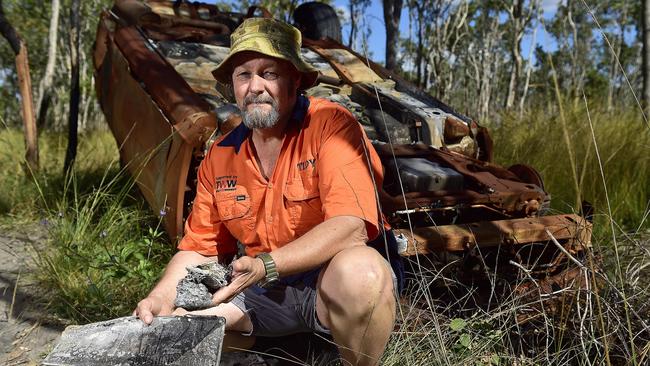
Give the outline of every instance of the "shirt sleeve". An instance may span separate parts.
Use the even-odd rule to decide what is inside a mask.
[[[325,220],[332,217],[346,215],[358,217],[364,220],[369,240],[375,239],[379,231],[378,225],[379,219],[375,183],[381,184],[381,164],[374,150],[369,143],[360,125],[349,111],[337,106],[318,111],[317,115],[332,115],[324,124],[321,143],[318,155],[319,187],[321,194],[321,199]]]
[[[221,221],[216,207],[213,193],[214,191],[214,180],[210,165],[210,161],[213,149],[211,148],[205,159],[201,163],[198,170],[197,192],[192,209],[185,224],[184,236],[177,248],[181,250],[193,251],[205,255],[227,255],[237,253],[236,240]]]

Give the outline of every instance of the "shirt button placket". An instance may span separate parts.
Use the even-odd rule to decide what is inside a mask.
[[[273,224],[273,220],[272,213],[274,201],[273,198],[273,183],[269,183],[267,187],[268,187],[266,194],[266,202],[271,204],[269,204],[265,205],[266,210],[265,214],[266,214],[267,223],[270,231],[274,231]]]

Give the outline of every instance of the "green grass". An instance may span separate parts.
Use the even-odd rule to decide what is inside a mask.
[[[64,193],[63,189],[66,183],[66,178],[63,174],[63,161],[67,144],[67,135],[46,133],[39,137],[40,161],[41,170],[32,177],[25,173],[23,136],[20,130],[2,128],[0,134],[0,217],[13,220],[38,220],[51,208]],[[118,156],[117,148],[114,140],[108,130],[79,135],[78,160],[76,164],[77,180],[79,192],[83,194],[91,192],[105,174],[116,175],[120,168],[112,163]]]
[[[174,250],[161,229],[161,218],[155,217],[145,205],[132,180],[118,165],[118,153],[114,139],[108,131],[97,131],[80,135],[78,157],[72,175],[63,175],[63,159],[66,147],[65,135],[44,135],[40,141],[40,170],[31,176],[23,172],[23,141],[20,131],[6,130],[0,131],[0,164],[2,171],[0,178],[0,224],[10,228],[28,222],[39,222],[48,233],[49,241],[44,249],[35,250],[35,271],[32,276],[44,291],[44,298],[53,315],[77,323],[86,323],[129,314],[141,298],[146,295],[160,275]]]
[[[650,132],[646,129],[636,110],[607,112],[590,110],[595,139],[595,144],[591,132],[589,120],[585,108],[582,106],[566,113],[568,137],[571,143],[568,147],[563,136],[562,120],[558,114],[545,111],[534,111],[520,118],[506,115],[500,125],[490,126],[495,145],[495,163],[507,166],[517,163],[524,163],[533,167],[541,173],[547,190],[552,196],[552,209],[563,212],[580,211],[579,202],[584,199],[594,205],[596,216],[596,238],[602,238],[603,230],[608,228],[609,217],[605,192],[606,185],[611,207],[611,217],[621,230],[634,232],[649,228],[650,221],[642,219],[650,208]],[[601,176],[596,151],[596,145],[600,154],[605,178],[605,186]],[[575,173],[572,168],[571,155],[576,167]]]

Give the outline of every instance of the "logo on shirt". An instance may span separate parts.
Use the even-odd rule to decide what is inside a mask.
[[[297,163],[296,166],[299,171],[303,171],[310,167],[315,168],[316,159],[314,158]]]
[[[215,183],[215,189],[217,192],[224,191],[231,191],[236,189],[237,181],[237,176],[221,176],[216,178]]]

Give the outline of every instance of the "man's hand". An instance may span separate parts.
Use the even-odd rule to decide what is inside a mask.
[[[139,302],[136,309],[134,310],[133,315],[138,317],[146,324],[151,324],[153,317],[158,316],[170,315],[174,309],[174,300],[176,296],[176,287],[179,282],[187,273],[186,267],[200,264],[211,260],[218,259],[214,256],[207,256],[191,251],[178,251],[169,262],[161,279],[148,296]]]
[[[152,293],[147,297],[139,302],[136,308],[133,313],[133,315],[139,317],[145,324],[149,325],[153,320],[154,316],[159,316],[170,315],[174,309],[174,305],[170,302],[165,300],[162,296],[158,295]]]
[[[232,279],[229,285],[218,290],[213,296],[213,303],[216,305],[229,301],[247,288],[257,283],[266,276],[266,272],[264,264],[261,259],[245,256],[233,261],[232,266],[233,266]]]

